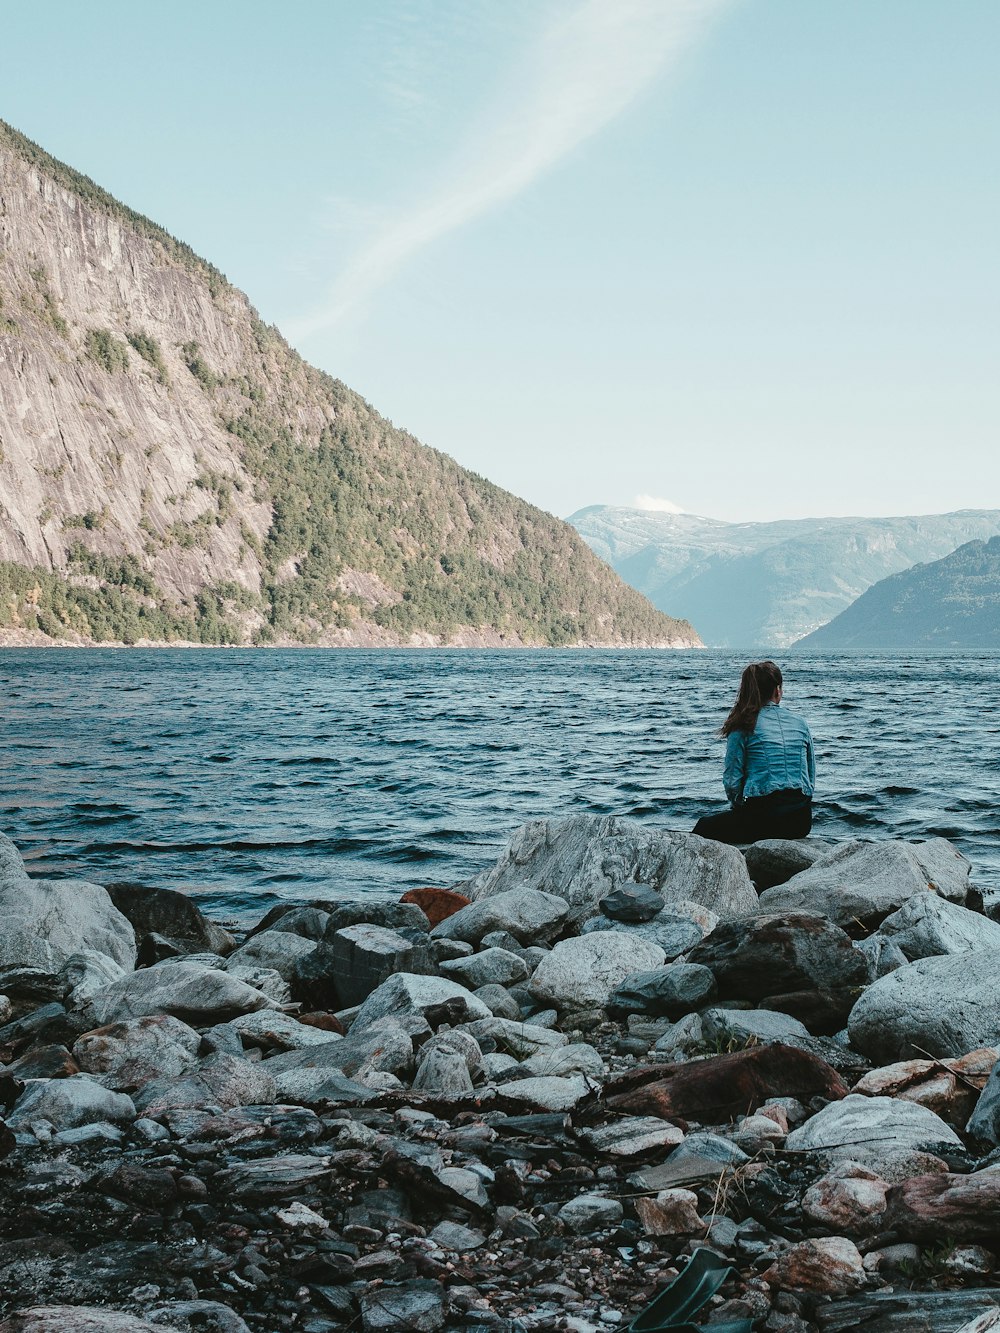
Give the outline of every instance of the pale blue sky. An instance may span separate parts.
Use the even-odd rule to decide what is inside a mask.
[[[993,0],[234,0],[32,0],[0,0],[4,53],[0,116],[170,230],[219,266],[311,360],[358,389],[384,414],[461,462],[559,515],[591,503],[629,503],[638,495],[666,497],[688,510],[731,519],[1000,507],[1000,180],[1000,4]]]

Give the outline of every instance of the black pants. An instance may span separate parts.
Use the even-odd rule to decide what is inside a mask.
[[[750,798],[741,805],[700,819],[692,831],[703,837],[730,844],[747,844],[771,838],[792,839],[804,838],[809,834],[812,822],[812,799],[797,789],[786,789],[763,796]]]

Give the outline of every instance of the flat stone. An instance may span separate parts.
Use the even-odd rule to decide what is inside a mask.
[[[430,1233],[430,1239],[442,1249],[452,1253],[463,1254],[481,1247],[487,1239],[482,1232],[455,1222],[443,1221],[436,1225]]]
[[[612,930],[626,937],[644,941],[662,949],[667,962],[685,954],[702,940],[704,933],[701,927],[689,917],[676,915],[673,911],[664,911],[646,923],[631,924],[613,920],[602,915],[589,918],[583,922],[580,928],[581,935]]]
[[[347,1037],[335,1038],[328,1034],[328,1041],[270,1057],[264,1064],[275,1077],[290,1070],[318,1069],[337,1070],[352,1078],[366,1065],[391,1074],[408,1074],[413,1068],[413,1041],[402,1026],[390,1017],[365,1025],[355,1023]]]
[[[506,986],[525,980],[529,975],[529,969],[523,958],[502,948],[488,948],[467,958],[441,962],[440,971],[474,991],[483,986],[494,984]]]
[[[255,1062],[223,1053],[208,1056],[197,1071],[180,1078],[156,1079],[146,1082],[136,1094],[136,1107],[147,1117],[155,1119],[172,1109],[209,1107],[226,1109],[257,1104],[272,1104],[279,1098],[274,1078],[263,1062]]]
[[[328,1044],[339,1036],[332,1031],[301,1022],[292,1016],[276,1009],[262,1009],[238,1016],[227,1026],[234,1031],[243,1046],[257,1047],[267,1051],[294,1051],[317,1045]]]
[[[614,1015],[640,1013],[677,1019],[697,1009],[714,998],[717,992],[715,976],[709,968],[688,963],[676,963],[649,971],[632,973],[611,992],[607,1005],[608,1012]]]
[[[446,1312],[446,1293],[442,1284],[432,1279],[415,1278],[400,1284],[384,1283],[375,1289],[362,1293],[360,1300],[362,1322],[365,1333],[398,1333],[405,1329],[409,1333],[435,1333],[444,1327]]]
[[[497,1050],[520,1059],[526,1059],[543,1052],[569,1044],[569,1038],[564,1034],[526,1022],[516,1022],[492,1016],[463,1025],[463,1029],[471,1034],[484,1048],[487,1042],[495,1044]]]
[[[220,1171],[214,1178],[214,1183],[221,1197],[268,1199],[283,1198],[300,1193],[307,1187],[315,1185],[329,1177],[331,1169],[328,1159],[305,1154],[288,1154],[240,1163]]]
[[[578,1073],[596,1080],[603,1079],[607,1071],[602,1057],[594,1047],[586,1043],[572,1043],[539,1052],[523,1061],[521,1070],[534,1076],[562,1076]]]
[[[550,1111],[569,1111],[591,1093],[591,1086],[583,1076],[574,1075],[567,1077],[534,1077],[506,1083],[502,1086],[503,1095],[511,1100],[522,1102]]]
[[[671,1122],[654,1117],[629,1117],[616,1120],[597,1128],[579,1130],[579,1135],[597,1151],[615,1157],[632,1157],[658,1148],[675,1147],[684,1140],[684,1132]]]
[[[743,1046],[749,1042],[779,1042],[790,1035],[809,1037],[808,1031],[802,1023],[785,1013],[769,1010],[744,1010],[717,1008],[710,1008],[701,1012],[702,1030],[707,1042],[736,1043]]]

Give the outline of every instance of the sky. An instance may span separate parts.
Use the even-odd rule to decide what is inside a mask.
[[[593,503],[675,508],[735,521],[846,514],[912,514],[1000,506],[1000,79],[1000,5],[994,0],[278,0],[32,0],[0,0],[5,55],[0,117],[210,258],[309,360],[356,388],[384,415],[477,472],[562,517]]]

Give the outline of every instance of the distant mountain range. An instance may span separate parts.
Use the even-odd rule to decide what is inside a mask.
[[[307,364],[211,263],[0,121],[0,642],[186,641],[224,643],[698,646],[692,627],[661,613],[592,554],[572,528],[399,431],[347,386]]]
[[[729,523],[705,517],[612,506],[592,506],[574,513],[568,520],[594,550],[630,584],[647,595],[654,604],[692,621],[708,645],[754,651],[784,648],[830,622],[879,580],[923,562],[939,560],[963,544],[1000,535],[1000,510],[968,510],[942,515],[875,518],[819,518],[760,523]]]
[[[895,651],[924,650],[994,652],[1000,649],[1000,536],[987,541],[971,541],[939,561],[919,565],[878,582],[836,618],[802,640],[795,647],[823,650]]]

